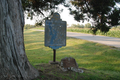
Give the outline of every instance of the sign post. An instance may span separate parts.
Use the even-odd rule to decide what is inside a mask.
[[[45,46],[49,47],[53,49],[53,63],[56,63],[56,49],[58,49],[62,47],[62,46],[66,46],[66,21],[62,21],[62,19],[60,19],[60,17],[59,13],[54,13],[52,18],[49,20],[45,20]]]
[[[56,51],[57,50],[53,49],[53,62],[56,62]]]

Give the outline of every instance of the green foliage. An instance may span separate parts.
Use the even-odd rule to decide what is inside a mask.
[[[73,24],[69,27],[78,28],[84,28],[84,25],[76,24],[78,25],[74,24]]]
[[[30,19],[33,19],[33,16],[37,16],[37,20],[40,24],[41,23],[44,21],[41,21],[47,18],[52,16],[51,15],[55,12],[55,10],[59,9],[58,8],[58,5],[64,3],[64,0],[22,0],[22,5],[24,10],[27,15],[28,13],[28,17],[30,17]]]
[[[90,23],[86,23],[85,26],[83,24],[79,25],[81,24],[73,24],[69,27],[76,28],[91,28],[92,27]]]
[[[41,25],[42,26],[38,25],[34,25],[26,24],[24,27],[24,29],[29,29],[33,28],[44,27]]]
[[[85,24],[85,27],[83,28],[91,28],[91,24],[89,23]]]
[[[24,29],[28,29],[35,28],[35,26],[34,25],[26,24],[24,27]]]
[[[118,29],[120,29],[120,26],[117,26]]]
[[[119,27],[117,28],[113,27],[115,28],[113,28],[108,31],[110,32],[104,33],[99,30],[96,32],[96,35],[100,35],[112,37],[120,38],[120,34],[119,36],[120,32],[120,28]],[[81,28],[83,29],[79,28],[67,28],[67,31],[74,32],[78,32],[82,33],[93,34],[93,31],[89,28]]]
[[[71,1],[72,5],[76,8],[70,8],[69,11],[70,9],[70,14],[73,15],[74,15],[75,20],[79,21],[84,20],[82,21],[87,20],[89,21],[91,18],[94,22],[94,24],[93,24],[95,29],[93,29],[93,32],[96,33],[97,31],[98,30],[99,30],[105,33],[109,31],[110,27],[114,26],[119,24],[120,16],[120,7],[116,7],[116,5],[115,7],[116,3],[120,3],[120,0],[73,0]]]
[[[42,26],[42,23],[35,23],[35,26]]]

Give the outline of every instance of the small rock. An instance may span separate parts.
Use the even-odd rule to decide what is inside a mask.
[[[70,68],[71,67],[78,68],[78,66],[74,58],[70,57],[66,57],[66,58],[61,59],[60,66],[65,68],[66,69]]]
[[[78,68],[78,64],[77,64],[75,59],[71,57],[67,57],[62,59],[61,58],[60,67],[62,70],[63,71],[69,71],[70,70],[76,72],[83,73],[83,70]]]

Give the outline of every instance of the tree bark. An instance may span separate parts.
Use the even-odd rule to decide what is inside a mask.
[[[0,0],[0,80],[29,80],[33,79],[39,75],[38,71],[30,65],[30,64],[25,53],[24,41],[23,36],[24,19],[24,16],[22,6],[21,0]]]

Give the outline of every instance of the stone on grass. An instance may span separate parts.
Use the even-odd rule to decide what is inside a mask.
[[[77,64],[75,59],[71,57],[67,57],[62,59],[61,60],[60,65],[59,65],[63,72],[64,71],[72,71],[76,72],[83,73],[83,70],[78,68],[78,64]]]

